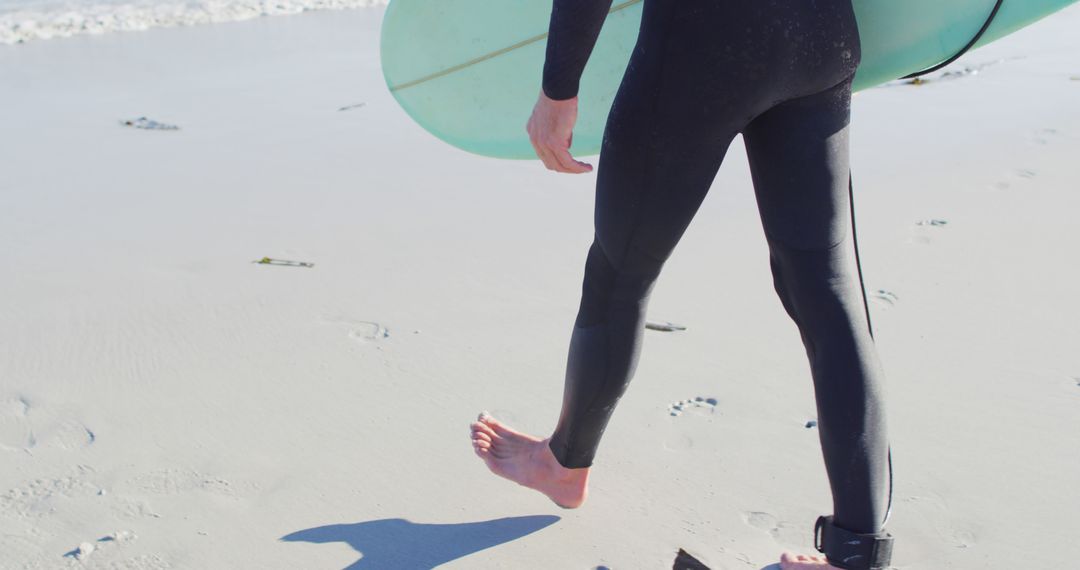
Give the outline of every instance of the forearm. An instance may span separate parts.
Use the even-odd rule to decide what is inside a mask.
[[[612,3],[612,0],[553,0],[553,6],[543,76],[543,91],[550,99],[561,100],[570,99],[577,95],[580,79]]]

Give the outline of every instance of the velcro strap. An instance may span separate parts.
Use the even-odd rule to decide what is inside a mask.
[[[885,531],[879,534],[858,534],[837,526],[833,522],[833,517],[821,516],[817,521],[815,528],[815,546],[819,552],[823,553],[832,565],[845,570],[884,570],[890,567],[893,542],[893,537]]]

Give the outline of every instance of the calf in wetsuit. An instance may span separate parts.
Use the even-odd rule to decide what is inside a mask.
[[[639,38],[608,118],[599,163],[595,205],[595,238],[587,257],[581,304],[571,339],[562,412],[554,434],[547,440],[519,434],[484,414],[473,426],[474,447],[493,472],[543,492],[562,506],[575,507],[584,502],[589,470],[607,422],[631,379],[640,350],[648,297],[657,277],[709,189],[733,138],[743,134],[778,295],[800,332],[808,355],[815,389],[820,439],[834,501],[834,517],[826,521],[825,542],[864,541],[871,546],[856,553],[825,550],[830,563],[841,568],[887,567],[889,554],[870,552],[885,523],[888,449],[882,402],[882,374],[864,311],[862,291],[849,263],[851,244],[848,228],[848,154],[851,82],[860,59],[860,42],[851,0],[645,0]],[[541,97],[529,127],[538,156],[553,170],[582,173],[592,168],[569,157],[569,131],[575,118],[578,83],[612,0],[554,0]],[[784,568],[828,568],[823,560],[785,555]]]

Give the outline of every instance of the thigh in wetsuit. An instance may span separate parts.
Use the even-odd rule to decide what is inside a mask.
[[[743,134],[778,295],[800,332],[809,358],[815,388],[821,443],[833,495],[835,524],[858,533],[879,533],[885,517],[887,442],[881,402],[881,371],[866,321],[861,290],[847,261],[851,247],[847,221],[848,141],[852,77],[860,60],[859,36],[850,0],[645,0],[641,32],[608,120],[599,163],[595,205],[595,240],[587,256],[582,298],[571,341],[562,413],[549,447],[566,468],[590,466],[605,427],[632,376],[641,345],[647,301],[655,280],[706,194],[734,136]],[[575,97],[578,81],[612,0],[555,0],[544,77],[544,90],[553,100]]]

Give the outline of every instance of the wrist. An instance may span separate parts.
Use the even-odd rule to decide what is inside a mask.
[[[577,95],[573,95],[568,97],[553,97],[548,94],[546,90],[541,89],[540,94],[540,98],[547,103],[556,106],[576,106],[578,99]]]
[[[578,86],[576,82],[572,84],[564,82],[560,83],[546,80],[542,82],[541,93],[547,98],[553,101],[565,101],[577,98],[578,92]]]

